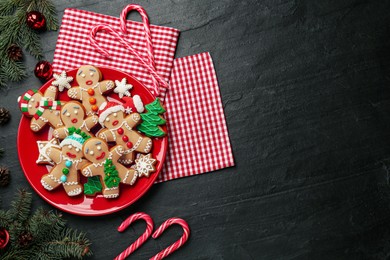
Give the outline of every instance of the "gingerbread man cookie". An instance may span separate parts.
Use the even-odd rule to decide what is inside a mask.
[[[125,110],[132,105],[130,104],[125,104],[126,108],[122,104],[114,102],[109,102],[102,105],[99,111],[99,122],[104,128],[98,134],[99,137],[109,142],[114,142],[125,147],[124,153],[120,160],[121,164],[131,164],[134,160],[134,152],[138,152],[146,154],[150,152],[152,148],[152,139],[144,136],[134,129],[141,121],[141,116],[137,113],[132,113],[126,117]]]
[[[33,89],[29,90],[21,96],[19,96],[18,101],[20,109],[24,115],[28,117],[32,117],[30,127],[32,131],[37,132],[43,128],[47,124],[54,128],[64,126],[60,118],[60,111],[63,102],[55,100],[58,92],[57,88],[53,86],[50,86],[43,95],[40,91]]]
[[[91,115],[97,114],[100,105],[107,101],[105,96],[103,94],[108,92],[114,88],[114,82],[110,80],[106,80],[102,81],[102,75],[99,69],[93,66],[89,65],[84,65],[86,66],[81,66],[77,72],[76,80],[79,86],[70,88],[68,91],[68,96],[73,99],[77,99],[82,101],[82,103],[86,110],[88,116]]]
[[[82,146],[85,140],[89,138],[86,134],[81,135],[74,133],[64,139],[60,144],[60,148],[51,147],[46,150],[46,155],[53,161],[55,165],[52,169],[49,174],[44,175],[41,179],[41,183],[45,189],[49,190],[49,191],[54,189],[61,185],[63,186],[68,196],[78,196],[82,191],[83,186],[79,182],[79,178],[78,171],[88,164],[87,160],[83,159]]]
[[[92,135],[90,132],[91,129],[98,124],[98,118],[95,114],[86,118],[86,113],[84,108],[80,102],[74,101],[70,101],[63,106],[60,112],[60,116],[62,121],[64,125],[63,127],[57,128],[53,131],[53,135],[55,138],[62,139],[69,135],[69,128],[73,127],[80,130]]]
[[[102,193],[105,198],[115,198],[119,196],[119,184],[122,183],[130,185],[134,184],[138,176],[138,172],[131,168],[129,169],[125,167],[118,162],[119,158],[122,156],[124,151],[123,146],[117,145],[110,149],[105,141],[99,138],[93,137],[86,141],[83,147],[83,151],[84,157],[92,163],[83,168],[82,174],[87,177],[99,176],[100,181],[102,185]]]

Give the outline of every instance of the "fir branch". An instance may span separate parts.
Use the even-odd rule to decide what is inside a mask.
[[[20,28],[20,35],[21,43],[26,50],[35,58],[39,60],[43,59],[42,46],[41,48],[40,40],[39,36],[32,29],[25,25]]]
[[[4,16],[13,14],[16,9],[18,6],[18,1],[10,0],[2,0],[0,3],[0,16]]]
[[[43,251],[46,251],[46,253],[54,253],[57,258],[72,258],[81,259],[85,256],[91,256],[92,252],[90,249],[91,243],[86,237],[85,233],[74,230],[70,228],[64,230],[62,235],[62,239],[61,239],[47,243]]]
[[[2,55],[6,55],[6,52],[9,46],[13,43],[17,42],[19,34],[19,32],[18,17],[16,16],[10,15],[12,16],[5,16],[3,21],[2,22],[5,27],[1,33],[0,38],[0,45],[1,59],[7,59]]]
[[[43,208],[39,208],[33,215],[30,220],[29,229],[32,235],[36,240],[43,241],[49,241],[58,237],[61,233],[65,226],[66,222],[62,219],[60,215],[57,214],[50,211],[44,210]]]
[[[27,75],[25,71],[25,67],[23,63],[21,62],[17,62],[9,60],[5,60],[3,65],[5,70],[4,71],[6,76],[8,80],[13,81],[19,81],[25,78]]]
[[[9,211],[1,210],[0,211],[0,227],[4,227],[9,226],[12,221],[12,215]]]
[[[13,219],[19,222],[24,222],[29,218],[32,200],[32,194],[28,192],[24,189],[22,189],[18,191],[17,197],[11,204],[11,209],[10,211],[12,215]]]

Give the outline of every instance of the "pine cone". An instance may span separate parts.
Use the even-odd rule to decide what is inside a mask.
[[[2,107],[0,107],[0,125],[3,125],[9,121],[10,117],[10,113],[6,108]]]
[[[16,61],[20,61],[22,59],[23,55],[22,49],[16,44],[11,44],[8,48],[7,50],[8,56],[11,60]]]
[[[19,236],[19,242],[18,240],[20,246],[24,247],[28,246],[33,239],[32,234],[26,231],[22,232]]]
[[[7,186],[9,184],[10,180],[10,173],[8,168],[4,166],[1,166],[0,169],[0,186]]]

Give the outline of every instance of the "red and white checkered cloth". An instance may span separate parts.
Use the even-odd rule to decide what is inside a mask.
[[[234,165],[234,161],[224,114],[216,75],[211,57],[209,53],[202,53],[196,55],[175,59],[170,82],[170,88],[166,97],[165,107],[167,111],[166,116],[168,124],[168,155],[166,159],[165,166],[157,181],[158,182],[204,173],[232,166]]]
[[[152,77],[149,73],[130,52],[111,35],[106,33],[99,34],[98,41],[101,47],[107,50],[111,55],[111,59],[106,59],[90,45],[89,34],[92,27],[99,24],[107,24],[119,32],[120,30],[120,20],[119,18],[82,10],[67,8],[64,12],[53,60],[53,69],[55,73],[59,73],[65,70],[73,69],[86,64],[92,64],[95,66],[103,66],[115,68],[127,73],[133,76],[142,82],[148,88],[153,89]],[[150,28],[154,50],[156,69],[159,74],[164,80],[168,81],[170,76],[179,33],[177,29],[161,26],[151,25]],[[139,54],[143,59],[148,60],[148,53],[144,33],[143,23],[127,20],[128,35],[123,36]],[[166,92],[164,88],[160,88],[160,96],[163,101]]]
[[[169,142],[166,162],[157,182],[209,172],[235,165],[229,139],[216,75],[210,55],[206,53],[199,54],[174,60],[174,55],[179,34],[178,30],[172,28],[150,25],[157,72],[167,81],[170,79],[170,87],[164,105],[167,111],[166,116],[168,124],[168,138]],[[132,75],[149,88],[153,89],[151,76],[129,51],[120,44],[109,34],[100,34],[98,40],[100,45],[107,50],[113,58],[109,60],[105,58],[90,45],[89,32],[94,25],[101,24],[106,24],[120,32],[119,18],[75,9],[66,9],[62,21],[53,61],[53,68],[56,73],[76,68],[82,65],[91,64],[98,66],[107,66],[118,69]],[[143,58],[147,60],[147,50],[142,22],[127,21],[129,34],[125,37]],[[164,98],[165,92],[161,91],[160,95]]]

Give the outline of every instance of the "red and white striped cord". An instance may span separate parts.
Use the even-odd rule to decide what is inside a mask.
[[[133,10],[137,11],[141,16],[143,23],[145,37],[146,43],[147,53],[150,65],[155,71],[157,69],[156,68],[154,56],[154,51],[152,42],[152,38],[150,30],[150,24],[148,16],[145,10],[139,5],[134,4],[130,4],[125,7],[122,11],[120,17],[120,27],[123,34],[126,35],[127,33],[127,27],[126,20],[127,14]],[[157,97],[159,93],[159,84],[156,78],[152,77],[153,85],[153,86]]]
[[[187,241],[190,234],[190,230],[188,225],[186,221],[180,218],[171,218],[167,220],[153,233],[152,237],[155,239],[159,237],[167,228],[173,224],[177,224],[181,226],[182,227],[184,232],[181,238],[175,242],[175,243],[163,250],[149,260],[158,260],[162,259],[166,257],[170,254],[177,250]]]
[[[129,256],[132,253],[137,249],[149,238],[152,233],[154,228],[154,224],[152,219],[148,214],[141,212],[134,214],[130,216],[124,221],[122,223],[118,228],[118,232],[122,232],[127,229],[129,225],[138,220],[141,219],[145,220],[146,224],[146,229],[144,233],[132,244],[115,258],[115,260],[122,260]]]
[[[135,51],[129,43],[122,37],[111,27],[108,25],[102,24],[101,24],[94,26],[90,31],[90,42],[92,46],[96,49],[103,55],[108,58],[110,58],[110,55],[107,50],[106,50],[99,46],[95,37],[96,37],[97,32],[102,31],[104,31],[112,35],[132,53],[137,59],[151,74],[163,87],[168,89],[169,87],[168,83],[164,81],[164,80],[151,65],[140,56],[137,51]],[[158,97],[159,92],[157,92],[153,91],[155,96]]]

